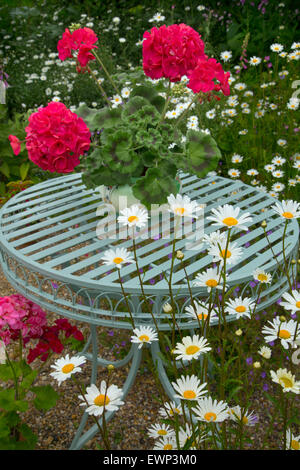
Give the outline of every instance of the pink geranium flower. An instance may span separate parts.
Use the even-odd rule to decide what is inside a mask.
[[[14,154],[17,155],[20,153],[21,149],[21,143],[20,141],[17,137],[13,135],[9,135],[8,140],[9,138],[10,144],[11,146]]]
[[[98,38],[92,29],[86,27],[84,28],[80,28],[71,33],[67,27],[62,37],[58,42],[57,46],[59,57],[62,61],[73,57],[73,51],[78,51],[77,57],[77,61],[80,65],[80,70],[84,72],[86,67],[91,60],[95,60],[95,56],[90,52],[93,49],[98,47],[94,43],[98,41]]]

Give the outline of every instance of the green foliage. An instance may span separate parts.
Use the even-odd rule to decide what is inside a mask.
[[[37,441],[37,437],[31,430],[27,424],[22,421],[21,414],[27,411],[30,404],[34,406],[39,410],[47,410],[55,406],[59,396],[55,390],[50,385],[42,386],[33,386],[34,382],[37,376],[37,371],[33,369],[24,360],[18,361],[12,361],[8,359],[4,364],[0,364],[0,379],[3,386],[0,387],[0,407],[1,411],[0,420],[0,450],[27,449],[34,449]],[[32,394],[36,397],[31,398]],[[27,394],[31,391],[31,395]]]

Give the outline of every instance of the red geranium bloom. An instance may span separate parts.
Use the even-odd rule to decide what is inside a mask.
[[[204,44],[199,34],[192,28],[182,23],[183,24],[175,24],[168,26],[164,25],[159,28],[152,28],[150,34],[147,30],[143,36],[143,68],[146,75],[154,79],[165,77],[173,82],[177,82],[181,80],[182,76],[187,75],[194,69],[199,59],[206,57],[204,53]]]
[[[9,138],[10,144],[11,146],[14,154],[17,155],[20,153],[21,149],[21,145],[20,141],[17,137],[13,135],[9,135],[8,140]]]
[[[225,73],[220,63],[218,63],[214,58],[206,59],[200,59],[197,64],[195,68],[189,75],[189,81],[187,87],[191,89],[195,93],[203,92],[206,93],[212,91],[222,91],[224,95],[228,96],[230,93],[230,89],[228,81],[230,74],[229,72]],[[220,83],[217,83],[213,80],[216,80]]]
[[[51,102],[45,107],[40,109],[29,117],[29,125],[25,128],[26,134],[26,146],[30,160],[43,169],[53,172],[64,173],[70,173],[80,162],[78,157],[88,150],[89,151],[91,134],[84,121],[66,107],[63,103],[57,102]]]

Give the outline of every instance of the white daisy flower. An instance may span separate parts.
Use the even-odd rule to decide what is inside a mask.
[[[243,298],[239,297],[235,299],[229,299],[226,303],[226,307],[225,312],[226,312],[230,315],[236,315],[237,320],[238,319],[245,316],[249,318],[251,318],[251,314],[255,305],[255,303],[252,299],[247,297]]]
[[[167,111],[165,115],[166,118],[169,119],[176,119],[180,114],[179,110],[175,109],[173,110]]]
[[[277,142],[278,145],[283,147],[286,146],[287,142],[285,139],[278,139]]]
[[[243,410],[242,409],[239,405],[232,407],[228,410],[231,421],[232,420],[235,422],[240,422],[242,421],[244,425],[250,426],[254,426],[257,423],[258,419],[257,415],[254,414],[254,411],[250,412],[246,410],[241,411]]]
[[[196,275],[196,279],[193,281],[193,285],[199,287],[206,287],[208,291],[209,292],[210,292],[212,288],[223,289],[223,282],[221,281],[221,277],[218,273],[217,269],[212,268],[208,268],[204,273],[199,273]]]
[[[283,47],[282,45],[278,43],[275,43],[271,45],[270,48],[273,52],[275,52],[279,53],[283,51]]]
[[[249,63],[250,65],[254,66],[258,66],[261,62],[261,58],[254,56],[250,58]]]
[[[150,19],[149,18],[149,22],[161,22],[165,20],[165,16],[164,16],[159,12],[157,13]]]
[[[200,399],[196,408],[194,408],[194,412],[197,420],[207,422],[222,422],[228,419],[228,405],[224,401],[220,401],[214,400],[210,397]]]
[[[58,381],[58,385],[61,385],[62,382],[71,377],[71,375],[82,370],[81,367],[86,361],[86,358],[83,356],[77,356],[69,357],[69,353],[63,358],[58,358],[52,366],[51,364],[51,368],[55,369],[55,372],[49,374]]]
[[[268,322],[270,326],[263,326],[262,333],[265,337],[265,342],[269,343],[278,339],[279,339],[284,349],[288,349],[289,345],[294,346],[294,341],[300,339],[300,328],[295,338],[295,335],[297,326],[297,322],[292,319],[288,321],[281,321],[278,316],[273,320]]]
[[[287,104],[287,108],[293,110],[297,110],[299,108],[300,100],[296,97],[291,97]]]
[[[165,402],[163,408],[162,406],[159,410],[159,415],[163,417],[164,418],[172,418],[175,416],[179,416],[183,414],[183,412],[181,404],[177,404],[174,402]]]
[[[197,335],[193,335],[193,337],[189,336],[182,337],[182,343],[177,343],[174,351],[172,352],[178,357],[175,359],[180,360],[180,359],[189,361],[193,359],[198,359],[201,354],[208,352],[211,348],[208,344],[206,338],[200,337]]]
[[[123,225],[123,226],[127,226],[131,227],[135,226],[140,228],[145,226],[147,223],[147,219],[149,218],[148,213],[145,209],[141,209],[138,205],[133,205],[128,208],[126,208],[120,211],[120,215],[117,220],[119,221],[117,222]]]
[[[271,357],[272,352],[270,348],[266,346],[262,346],[258,351],[258,355],[259,354],[266,359],[270,359]]]
[[[246,85],[245,83],[238,83],[234,85],[234,88],[239,91],[241,91],[245,90],[247,86]]]
[[[247,212],[239,216],[240,210],[238,206],[235,207],[226,203],[224,206],[219,206],[215,209],[214,207],[211,211],[215,216],[208,216],[207,219],[213,221],[213,225],[230,228],[234,228],[240,230],[248,230],[248,227],[243,224],[248,224],[252,221],[252,217],[250,217],[250,213]]]
[[[227,238],[226,232],[220,232],[220,229],[209,234],[205,234],[202,239],[202,241],[207,243],[209,246],[212,245],[216,245],[226,240]]]
[[[121,91],[121,96],[124,98],[128,98],[130,96],[131,90],[130,88],[126,87],[124,87]]]
[[[282,183],[278,183],[280,182],[273,184],[271,189],[276,192],[280,192],[284,190],[285,189],[285,185]]]
[[[292,295],[287,292],[281,295],[287,301],[285,302],[281,302],[280,305],[286,310],[291,310],[293,314],[299,311],[300,311],[300,293],[296,290],[292,290]],[[299,330],[300,332],[300,327]]]
[[[102,415],[104,411],[117,411],[120,406],[124,404],[124,403],[121,399],[123,395],[123,391],[115,385],[111,384],[108,388],[106,382],[102,379],[99,390],[94,383],[86,389],[85,399],[79,394],[78,398],[84,401],[79,406],[86,406],[86,400],[88,404],[86,411],[89,415],[100,416]]]
[[[232,57],[232,52],[230,51],[223,51],[220,55],[221,59],[225,62],[231,61],[230,60]]]
[[[189,197],[186,195],[183,196],[179,194],[176,195],[176,198],[172,193],[167,199],[170,206],[170,210],[169,208],[168,211],[173,213],[177,216],[182,217],[188,217],[199,218],[195,213],[202,209],[202,205],[200,207],[196,201],[191,201]]]
[[[149,437],[156,439],[163,437],[167,437],[171,438],[175,437],[175,432],[169,425],[163,424],[154,424],[149,427],[149,428],[147,433]]]
[[[112,106],[115,107],[116,107],[122,104],[122,99],[120,95],[114,95],[112,99],[111,100]]]
[[[220,243],[220,247],[218,246],[211,246],[207,253],[213,257],[213,262],[221,261],[221,266],[223,266],[226,256],[226,265],[230,265],[234,264],[238,262],[242,256],[243,252],[242,248],[238,247],[236,242],[229,242],[227,247],[227,241]]]
[[[216,311],[211,309],[209,313],[209,306],[206,304],[201,304],[201,303],[194,300],[194,306],[192,305],[186,307],[185,309],[185,313],[193,320],[205,321],[208,317],[210,312],[210,322],[218,318],[217,312]]]
[[[171,382],[177,394],[173,396],[182,400],[197,401],[199,400],[201,396],[207,393],[207,390],[205,389],[206,383],[201,384],[199,379],[194,375],[190,376],[183,376],[176,380],[176,382]]]
[[[259,174],[257,170],[255,169],[251,169],[247,170],[247,175],[251,176],[255,176]]]
[[[284,164],[286,161],[287,160],[279,155],[276,155],[272,160],[272,164],[277,165],[275,166],[280,166]]]
[[[289,428],[286,433],[286,450],[300,450],[300,435],[296,436],[295,437]]]
[[[207,434],[198,435],[196,436],[193,434],[193,430],[191,426],[187,423],[186,423],[185,427],[181,427],[180,426],[178,435],[180,448],[183,449],[187,442],[187,441],[191,440],[191,444],[192,444],[189,448],[189,450],[198,449],[201,442],[202,442],[206,439],[207,435]]]
[[[269,172],[270,172],[274,171],[275,167],[273,164],[268,164],[264,166],[264,169]]]
[[[176,439],[173,437],[167,437],[165,438],[159,438],[156,442],[153,448],[153,450],[177,450],[177,448]]]
[[[272,279],[272,278],[271,274],[267,273],[262,269],[261,268],[258,268],[252,273],[254,280],[260,281],[258,282],[262,283],[271,283]]]
[[[135,335],[131,336],[131,342],[133,343],[137,343],[139,344],[138,348],[140,349],[145,343],[147,344],[151,344],[153,340],[154,341],[158,341],[157,333],[152,327],[146,326],[141,326],[132,330],[134,334]]]
[[[123,248],[118,248],[114,249],[110,249],[105,251],[103,257],[100,259],[107,265],[113,265],[119,269],[122,267],[122,264],[127,263],[133,263],[135,262],[131,254],[127,249]]]
[[[241,163],[243,161],[243,157],[242,156],[238,154],[234,154],[231,159],[233,163]]]
[[[272,172],[272,176],[276,178],[282,178],[284,176],[284,172],[281,170],[276,170]]]
[[[282,217],[289,220],[292,219],[299,218],[300,216],[300,203],[297,202],[292,200],[284,200],[281,202],[276,202],[272,207],[272,209],[276,212]]]
[[[216,115],[215,109],[211,110],[210,110],[205,114],[208,119],[214,119]]]
[[[270,372],[272,379],[273,382],[277,383],[282,386],[283,392],[290,392],[290,391],[296,394],[300,394],[300,381],[296,381],[294,375],[285,368],[284,369],[280,368],[276,372],[272,370]]]
[[[240,171],[236,169],[230,169],[228,172],[229,176],[231,176],[233,178],[238,178],[240,175]]]

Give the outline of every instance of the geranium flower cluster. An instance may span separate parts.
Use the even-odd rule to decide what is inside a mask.
[[[23,345],[25,346],[32,340],[39,339],[38,344],[30,350],[27,358],[28,364],[38,357],[43,361],[47,359],[50,352],[62,353],[64,346],[62,336],[66,339],[72,336],[75,340],[83,341],[84,337],[80,331],[76,326],[71,325],[67,319],[57,319],[52,327],[48,325],[46,313],[36,304],[19,294],[15,294],[10,296],[0,297],[0,338],[6,346],[13,341],[19,340],[21,334]]]
[[[13,294],[15,295],[0,297],[0,338],[4,341],[5,345],[9,344],[10,342],[19,338],[20,332],[22,335],[23,343],[26,344],[30,339],[39,338],[42,334],[47,323],[46,314],[40,307],[24,297],[18,294]]]
[[[26,134],[26,147],[28,151],[29,159],[44,170],[52,172],[67,173],[73,171],[76,166],[80,163],[79,156],[89,150],[91,134],[89,129],[83,120],[70,110],[62,103],[51,102],[45,107],[40,109],[29,117],[29,125],[25,128]]]
[[[77,58],[77,72],[85,72],[88,64],[90,60],[95,60],[95,56],[90,51],[98,47],[94,44],[99,40],[93,30],[87,27],[76,29],[72,34],[68,28],[66,28],[61,39],[58,42],[57,48],[58,50],[60,60],[64,61],[68,58],[73,58],[73,51],[78,51]]]
[[[230,76],[229,72],[225,73],[220,63],[213,59],[209,59],[204,52],[204,43],[201,39],[200,35],[192,28],[184,24],[174,24],[169,26],[164,25],[159,28],[156,27],[152,28],[150,34],[147,30],[143,36],[143,67],[145,74],[152,79],[167,78],[172,82],[179,82],[184,75],[189,78],[188,86],[194,93],[216,91],[221,91],[226,95],[230,94],[228,80]],[[214,80],[219,81],[216,84]]]

